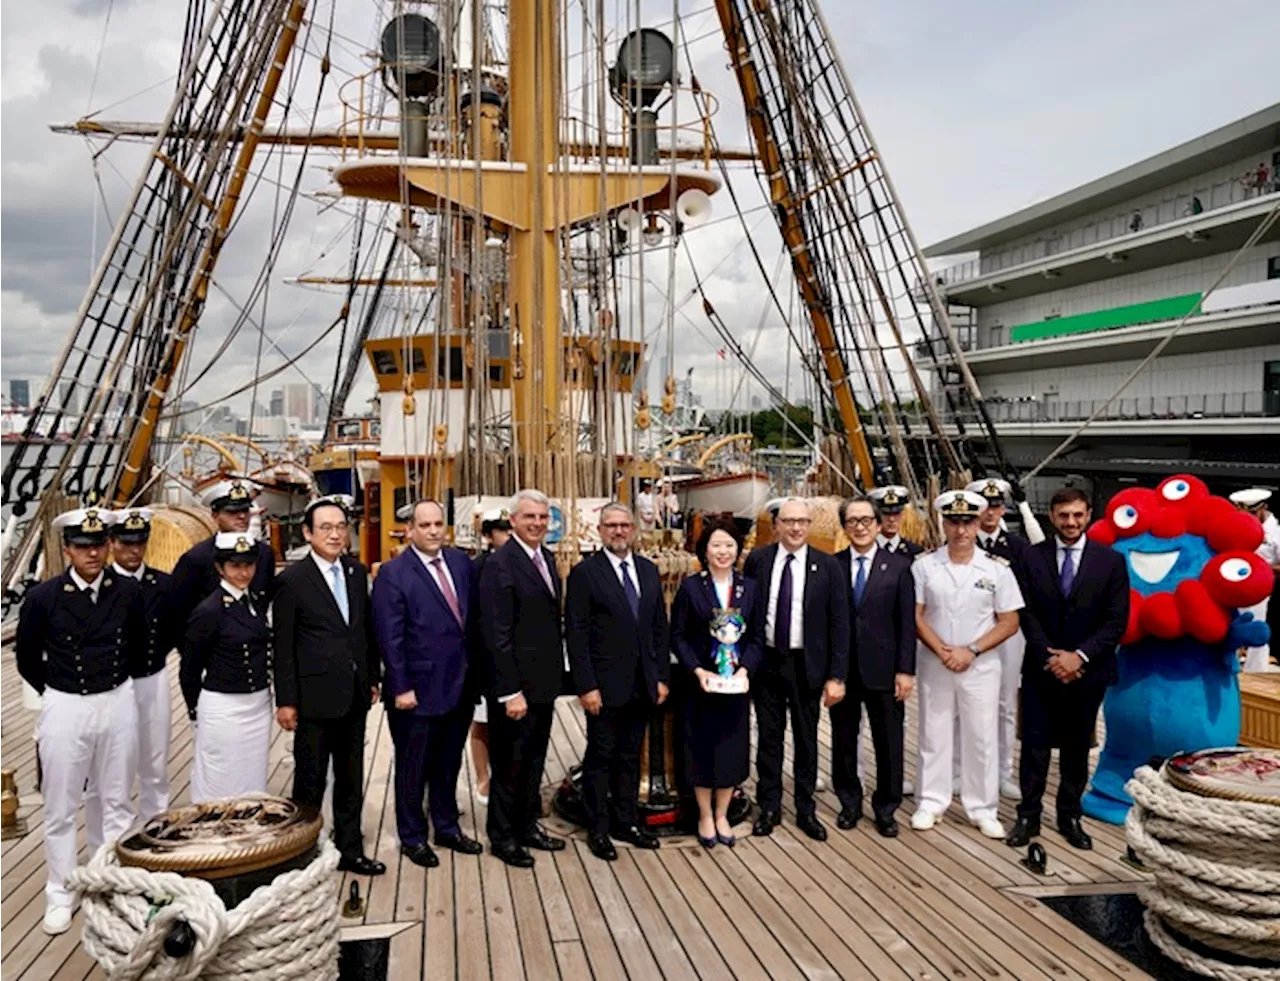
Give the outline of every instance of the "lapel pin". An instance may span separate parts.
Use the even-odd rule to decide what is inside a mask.
[[[64,592],[70,593],[74,593],[77,591],[75,586],[69,582],[64,584]]]
[[[103,582],[103,587],[108,587],[112,585],[112,579],[106,577]]]
[[[817,568],[818,568],[816,564],[812,564],[809,571],[817,573]]]

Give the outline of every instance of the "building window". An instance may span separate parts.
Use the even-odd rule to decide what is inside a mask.
[[[1264,413],[1268,416],[1280,416],[1280,361],[1269,361],[1264,363],[1263,397],[1264,401]]]
[[[1280,255],[1268,257],[1267,268],[1267,279],[1280,279]]]
[[[1005,344],[1005,327],[1002,325],[993,325],[991,328],[991,344],[994,348]]]

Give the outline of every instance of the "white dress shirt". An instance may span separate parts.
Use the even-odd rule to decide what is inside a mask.
[[[641,589],[634,554],[630,551],[624,556],[620,557],[606,548],[605,554],[609,560],[615,574],[625,590],[625,586],[621,566],[624,561],[628,563],[628,571],[637,595],[641,596]]]
[[[458,595],[454,581],[443,556],[443,551],[437,552],[434,557],[414,546],[413,551],[432,576],[443,595],[445,591],[440,582],[442,574],[447,581],[449,588],[456,598]],[[435,559],[441,560],[437,565]]]
[[[770,579],[769,602],[766,621],[765,638],[766,646],[788,649],[804,647],[803,602],[807,568],[807,543],[791,554],[783,545],[779,544],[775,557]],[[775,629],[777,596],[783,571],[786,565],[786,558],[789,554],[794,556],[791,566],[792,583],[790,637],[785,644],[775,643]]]
[[[1085,542],[1083,536],[1072,545],[1068,545],[1059,538],[1055,537],[1056,547],[1056,559],[1057,569],[1060,576],[1064,563],[1066,551],[1072,551],[1073,573],[1078,576],[1080,569],[1080,563],[1083,553]]]
[[[852,592],[853,584],[857,581],[859,565],[858,561],[860,558],[865,559],[864,566],[864,584],[870,577],[875,557],[879,549],[877,542],[873,541],[867,552],[861,553],[854,546],[850,546],[850,587]]]
[[[91,599],[96,604],[104,577],[104,571],[100,571],[97,577],[91,582],[84,580],[73,567],[70,570],[70,575],[75,585],[81,590],[88,589],[91,591]]]
[[[118,575],[124,577],[133,578],[140,582],[143,580],[145,569],[145,563],[139,565],[136,571],[132,572],[123,568],[117,563],[113,561],[111,565],[112,570]]]

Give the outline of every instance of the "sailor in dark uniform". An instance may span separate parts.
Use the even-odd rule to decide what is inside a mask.
[[[174,618],[168,614],[170,575],[145,564],[144,558],[151,532],[152,512],[145,507],[117,512],[109,533],[112,547],[112,569],[118,576],[134,578],[140,585],[147,613],[147,639],[144,665],[132,681],[138,717],[138,768],[139,782],[138,815],[144,821],[168,809],[170,790],[168,771],[171,708],[166,658],[177,642]]]
[[[909,500],[909,491],[905,486],[891,485],[872,490],[868,493],[868,497],[879,504],[882,517],[882,529],[877,539],[878,546],[891,553],[904,554],[913,559],[924,552],[924,548],[919,544],[903,539],[899,532],[904,510]]]
[[[43,697],[37,737],[43,776],[45,859],[46,871],[44,931],[50,935],[64,933],[70,926],[75,896],[63,883],[77,864],[76,818],[87,781],[92,780],[101,795],[101,807],[96,815],[86,815],[86,837],[90,853],[125,832],[135,820],[130,801],[136,761],[137,719],[130,675],[140,674],[146,647],[146,614],[138,584],[106,568],[107,529],[114,516],[107,510],[90,507],[66,512],[54,520],[53,529],[61,531],[69,570],[33,588],[21,606],[15,648],[18,673]]]
[[[977,546],[985,552],[1008,563],[1024,596],[1028,595],[1027,560],[1031,544],[1025,539],[1009,533],[1002,523],[1012,489],[1007,480],[988,478],[970,483],[965,489],[982,495],[988,507],[978,517]],[[1017,726],[1018,693],[1026,644],[1023,634],[1020,630],[999,646],[997,653],[1002,664],[998,743],[1000,794],[1015,801],[1021,799],[1017,773],[1013,768]]]
[[[184,624],[197,604],[219,588],[219,575],[215,569],[214,538],[209,538],[195,545],[182,555],[174,569],[170,586],[172,614],[178,623]],[[215,484],[202,497],[211,509],[219,532],[248,533],[252,506],[252,495],[249,486],[239,478],[232,478]],[[258,540],[254,546],[256,567],[250,587],[252,591],[269,595],[275,568],[274,556],[270,544]]]
[[[190,795],[194,803],[252,793],[266,793],[268,775],[268,753],[273,715],[270,681],[272,634],[267,617],[267,598],[252,588],[259,555],[254,538],[248,533],[220,532],[213,539],[215,568],[219,577],[219,587],[196,606],[188,621],[182,650],[180,680],[188,711],[195,724],[195,742]]]

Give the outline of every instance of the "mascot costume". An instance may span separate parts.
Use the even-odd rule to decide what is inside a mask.
[[[1197,477],[1177,475],[1164,480],[1156,489],[1129,488],[1112,497],[1104,517],[1089,528],[1089,539],[1112,547],[1125,556],[1130,580],[1130,616],[1117,656],[1118,678],[1104,698],[1106,738],[1083,808],[1090,817],[1121,825],[1133,801],[1123,789],[1137,767],[1178,752],[1237,745],[1240,728],[1240,698],[1237,680],[1239,648],[1266,643],[1269,628],[1241,611],[1272,592],[1274,573],[1254,552],[1262,540],[1262,526],[1253,516],[1235,509],[1226,499],[1212,495]]]

